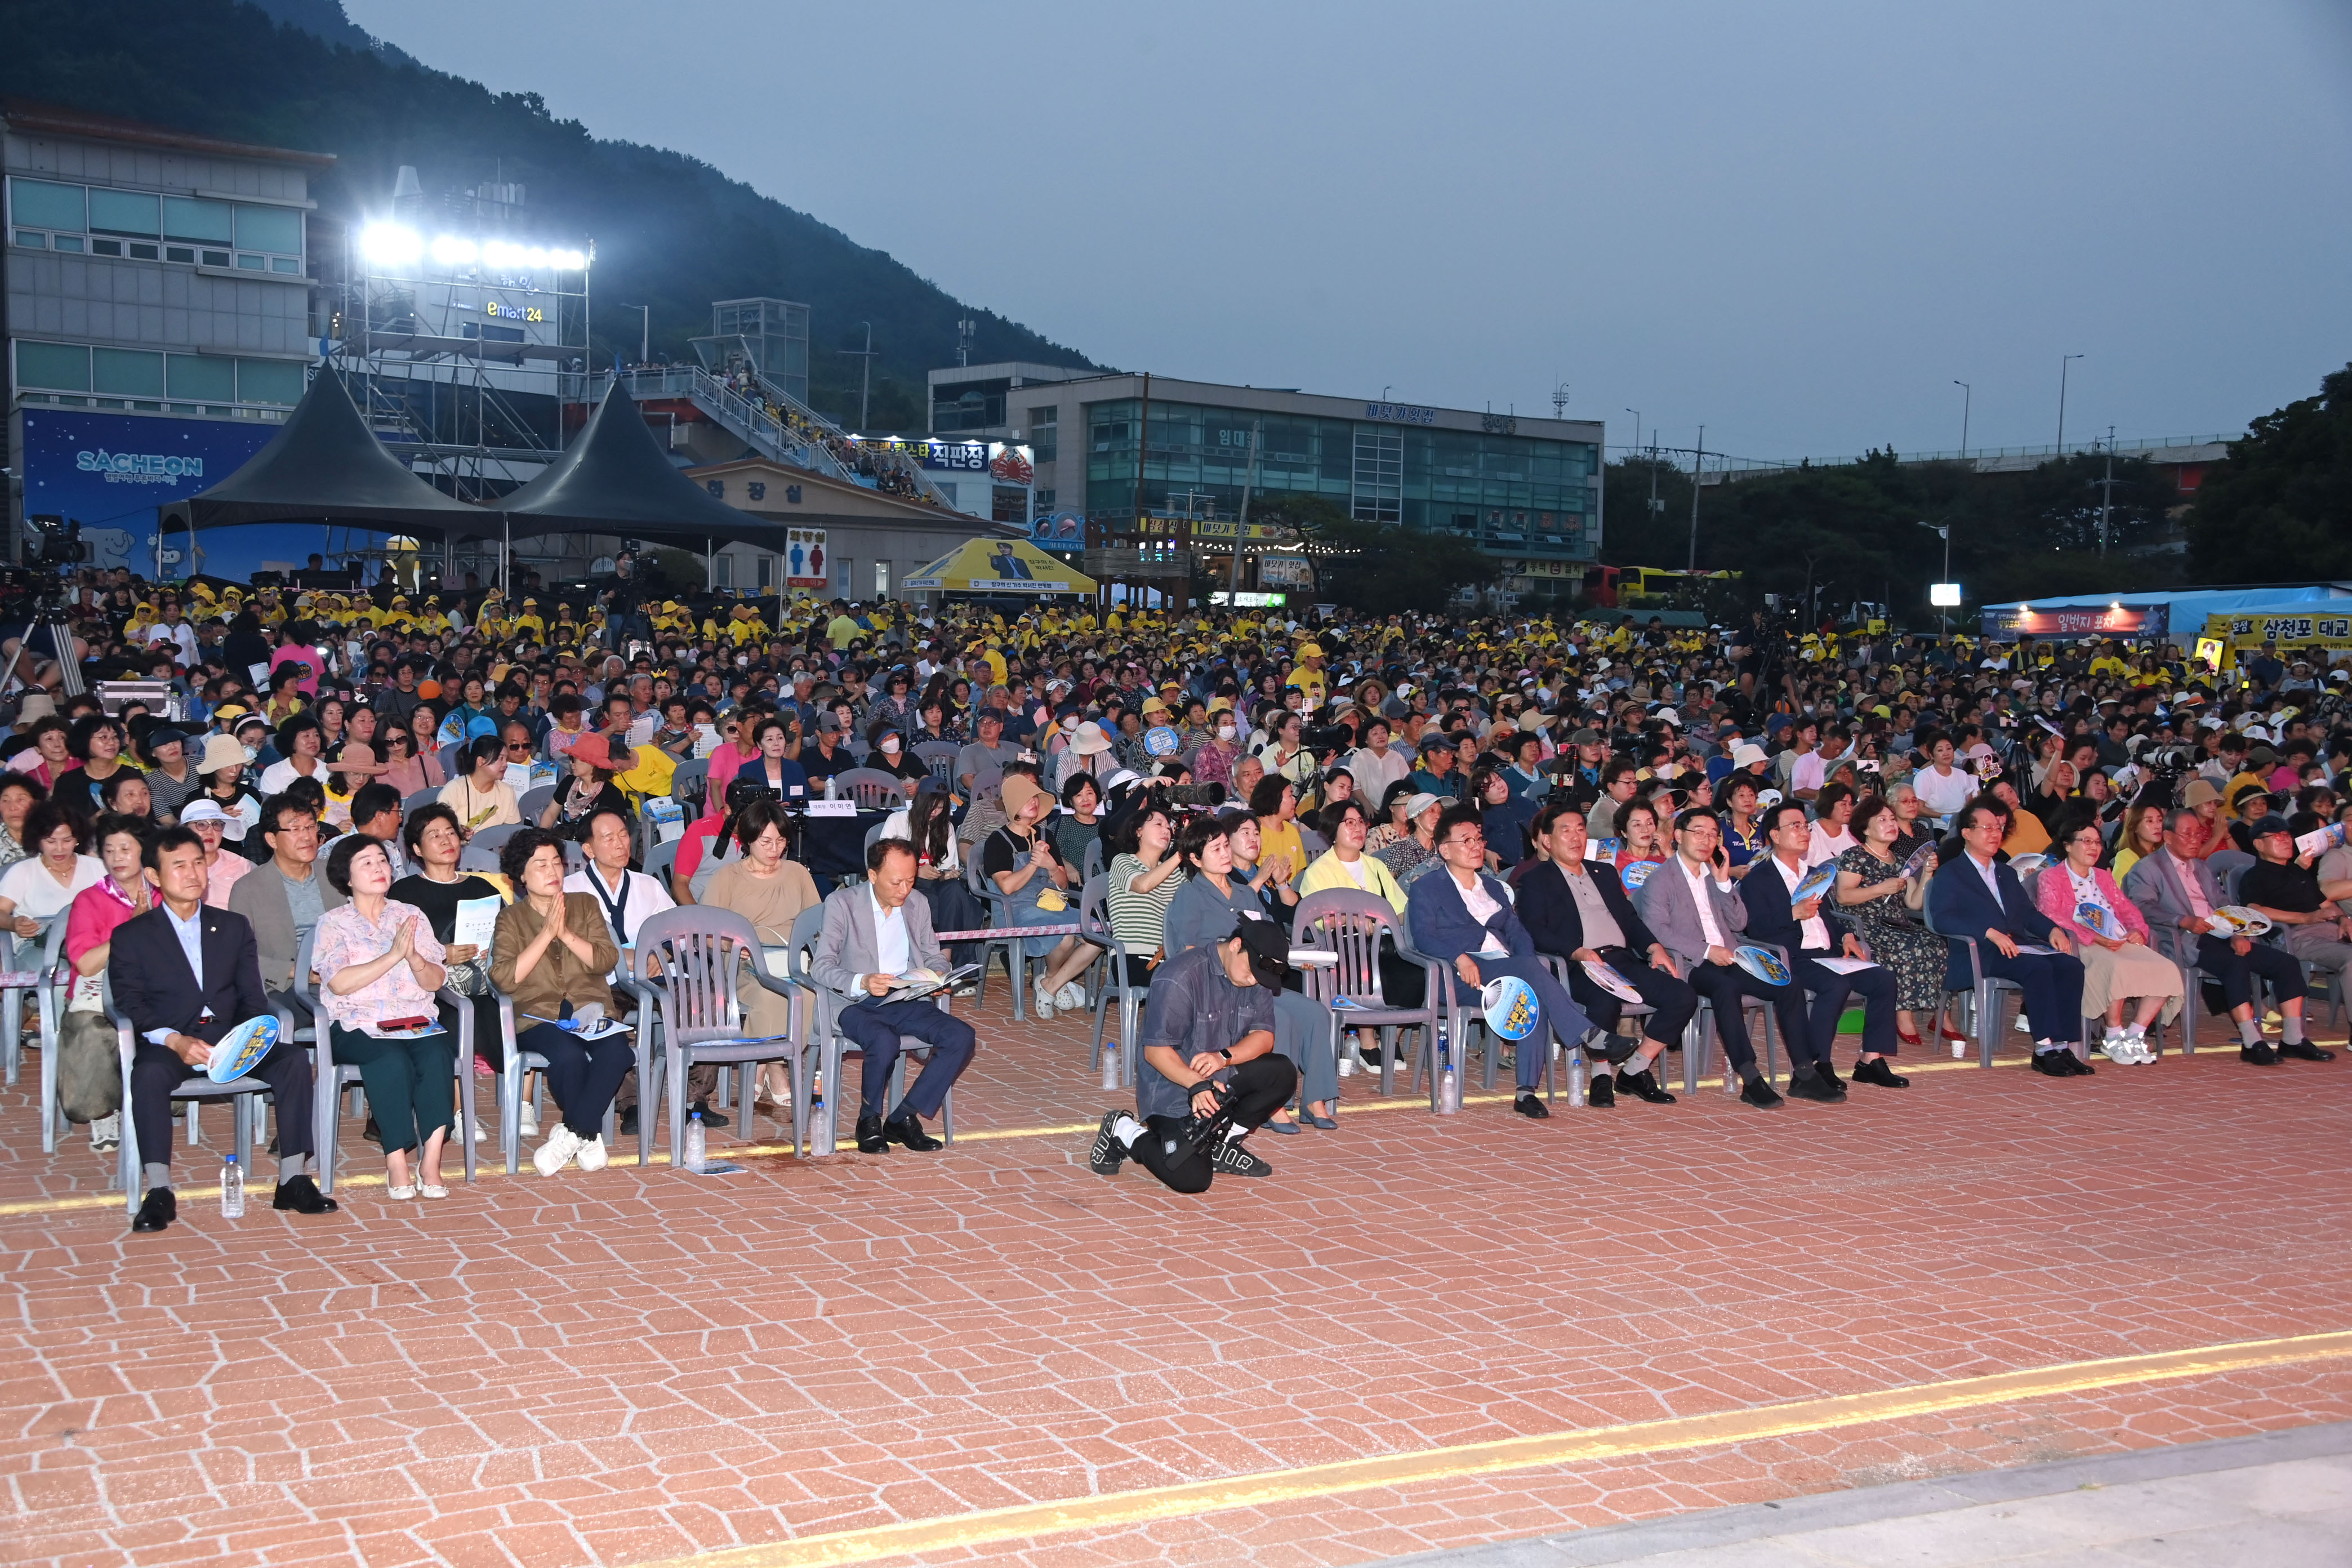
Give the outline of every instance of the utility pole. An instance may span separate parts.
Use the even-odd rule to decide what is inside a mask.
[[[2102,481],[2097,481],[2104,492],[2099,524],[2099,552],[2103,560],[2107,552],[2112,500],[2112,487],[2116,481],[2113,473],[2113,460],[2115,449],[2114,427],[2111,424],[2105,445],[2105,474]]]
[[[1703,471],[1704,451],[1704,425],[1699,427],[1697,448],[1695,453],[1688,570],[1696,572],[1698,534],[1699,481]]]
[[[841,356],[861,358],[861,396],[858,432],[864,434],[867,426],[869,405],[871,361],[875,354],[872,345],[871,323],[862,322],[866,329],[865,348],[857,351],[835,351]]]
[[[1229,594],[1229,607],[1237,608],[1243,552],[1246,535],[1247,519],[1262,430],[1262,420],[1254,422],[1248,461],[1236,525]]]
[[[2063,434],[2068,368],[2071,361],[2084,357],[2081,353],[2062,355],[2062,385],[2058,416],[2056,455],[2062,461],[2063,457]]]
[[[1969,415],[1972,401],[1972,384],[1955,378],[1953,384],[1964,387],[1964,401],[1963,429],[1959,451],[1960,461],[1966,462],[1969,438]]]
[[[1948,583],[1950,579],[1949,559],[1950,553],[1950,528],[1948,523],[1939,525],[1920,521],[1917,525],[1937,532],[1944,542],[1944,565],[1942,582]],[[1949,617],[1948,607],[1941,607],[1942,638],[1948,642],[1949,638]]]
[[[1627,406],[1624,411],[1634,415],[1636,421],[1636,437],[1631,450],[1639,451],[1642,446],[1641,437],[1643,416],[1642,411]]]

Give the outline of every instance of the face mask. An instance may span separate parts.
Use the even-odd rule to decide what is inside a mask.
[[[251,745],[247,745],[242,747],[246,759],[249,763],[257,759],[257,748]]]
[[[900,742],[896,736],[887,736],[881,742],[881,748],[887,752],[895,753],[901,749]]]
[[[1235,726],[1229,724],[1221,724],[1217,730],[1217,734],[1220,740],[1230,740],[1234,738],[1236,732]]]

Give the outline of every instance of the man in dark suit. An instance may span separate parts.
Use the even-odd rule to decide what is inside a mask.
[[[1748,935],[1788,951],[1796,984],[1813,996],[1808,1041],[1790,1043],[1792,1097],[1823,1099],[1805,1079],[1808,1072],[1836,1099],[1845,1094],[1833,1068],[1834,1037],[1849,995],[1862,997],[1864,1012],[1864,1039],[1854,1080],[1889,1088],[1907,1087],[1908,1079],[1895,1074],[1885,1058],[1900,1048],[1895,1034],[1895,982],[1892,972],[1876,965],[1841,974],[1820,961],[1834,957],[1863,960],[1863,949],[1851,932],[1840,937],[1822,916],[1822,895],[1792,902],[1793,893],[1810,868],[1804,863],[1813,832],[1801,807],[1787,802],[1764,808],[1757,817],[1767,837],[1768,851],[1739,887],[1748,915]]]
[[[131,1107],[147,1191],[131,1228],[140,1233],[162,1231],[177,1216],[171,1184],[172,1093],[191,1073],[205,1070],[213,1047],[237,1025],[271,1011],[261,984],[253,929],[240,915],[203,905],[207,878],[203,843],[191,829],[163,831],[146,850],[146,863],[158,879],[159,905],[125,921],[113,934],[109,966],[115,1004],[130,1019],[137,1039],[131,1071]],[[303,1047],[283,1038],[247,1074],[268,1084],[278,1108],[279,1176],[272,1206],[310,1215],[334,1211],[340,1205],[321,1194],[307,1169],[313,1152],[311,1068]]]
[[[2007,826],[2007,809],[1990,796],[1979,795],[1955,814],[1963,852],[1942,866],[1930,883],[1927,909],[1931,929],[1949,937],[1976,939],[1979,963],[1987,975],[2014,982],[2021,987],[2033,1039],[2033,1070],[2052,1077],[2091,1076],[2095,1070],[2074,1055],[2082,1026],[2083,964],[2073,953],[2070,939],[2026,896],[2014,870],[1998,857]],[[1970,984],[1965,952],[1955,945],[1947,988],[1964,991]],[[2038,954],[2021,951],[2027,944],[2045,945],[2054,951]]]
[[[1571,998],[1601,1027],[1614,1031],[1626,1004],[1589,977],[1582,965],[1594,960],[1614,968],[1653,1010],[1644,1024],[1643,1047],[1615,1074],[1595,1073],[1588,1088],[1588,1102],[1594,1107],[1612,1107],[1619,1089],[1654,1104],[1674,1103],[1675,1097],[1660,1085],[1652,1070],[1661,1053],[1680,1037],[1696,1010],[1696,994],[1634,910],[1613,867],[1583,859],[1588,837],[1584,812],[1574,805],[1556,800],[1545,805],[1534,822],[1535,839],[1548,858],[1529,861],[1517,880],[1517,914],[1540,952],[1571,959],[1566,980]]]
[[[1434,837],[1441,865],[1414,880],[1406,912],[1413,946],[1420,953],[1443,962],[1454,977],[1456,996],[1475,1009],[1482,985],[1505,975],[1522,980],[1533,990],[1542,1015],[1536,1031],[1517,1044],[1516,1110],[1538,1121],[1549,1116],[1545,1102],[1534,1092],[1549,1053],[1545,1030],[1565,1048],[1582,1047],[1600,1052],[1612,1067],[1631,1058],[1639,1047],[1631,1038],[1595,1030],[1587,1016],[1537,958],[1534,941],[1516,916],[1503,883],[1482,871],[1486,848],[1480,813],[1475,805],[1456,805],[1441,814]]]

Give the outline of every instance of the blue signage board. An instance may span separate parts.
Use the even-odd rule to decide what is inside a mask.
[[[124,567],[147,578],[185,578],[193,570],[247,580],[256,571],[299,568],[310,554],[376,543],[375,536],[315,523],[262,523],[200,531],[193,568],[186,536],[178,530],[159,538],[158,509],[193,496],[226,479],[265,446],[281,426],[254,421],[191,419],[26,406],[22,409],[25,461],[24,510],[26,516],[57,514],[79,524],[97,567]]]

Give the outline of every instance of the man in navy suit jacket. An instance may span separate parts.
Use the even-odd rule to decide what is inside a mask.
[[[2072,952],[2070,939],[2026,896],[2014,870],[1997,858],[2007,826],[2005,808],[1991,798],[1979,795],[1956,814],[1964,851],[1939,868],[1929,887],[1927,912],[1931,928],[1948,936],[1976,939],[1979,962],[1987,975],[2011,981],[2021,986],[2034,1042],[2033,1068],[2050,1077],[2090,1076],[2095,1070],[2074,1051],[2081,1037],[2084,968]],[[1955,946],[1947,982],[1950,989],[1966,989],[1970,982],[1964,951]],[[2056,951],[2042,955],[2019,951],[2025,943],[2046,944]]]
[[[205,1068],[211,1049],[236,1026],[272,1011],[260,979],[253,927],[240,915],[202,904],[206,884],[204,845],[192,830],[177,827],[162,833],[145,851],[145,862],[157,877],[158,904],[121,923],[112,934],[107,966],[116,1007],[130,1019],[137,1041],[130,1077],[132,1122],[147,1191],[132,1226],[136,1233],[161,1231],[176,1218],[176,1201],[171,1187],[172,1092],[191,1075]],[[333,1211],[340,1205],[320,1194],[306,1167],[314,1152],[311,1067],[304,1047],[282,1037],[246,1075],[267,1082],[276,1101],[279,1173],[273,1207],[311,1214]]]
[[[1529,862],[1513,880],[1517,892],[1517,914],[1540,952],[1571,959],[1567,984],[1570,995],[1601,1027],[1615,1030],[1626,1003],[1589,977],[1582,963],[1594,959],[1613,968],[1653,1010],[1644,1022],[1642,1050],[1620,1068],[1613,1083],[1608,1074],[1594,1074],[1588,1088],[1589,1104],[1612,1107],[1620,1089],[1651,1103],[1674,1103],[1675,1097],[1657,1083],[1651,1068],[1662,1052],[1679,1040],[1697,1007],[1696,993],[1633,907],[1614,869],[1602,862],[1585,863],[1586,817],[1579,806],[1556,801],[1545,806],[1535,821],[1535,837],[1549,858]]]
[[[1834,1037],[1849,995],[1860,995],[1864,1010],[1864,1038],[1854,1080],[1892,1088],[1907,1087],[1908,1079],[1895,1074],[1884,1059],[1899,1050],[1895,1021],[1896,993],[1894,973],[1877,965],[1843,975],[1817,962],[1832,956],[1860,957],[1859,944],[1849,935],[1841,940],[1822,917],[1820,895],[1791,904],[1793,889],[1808,869],[1803,860],[1813,833],[1801,806],[1787,801],[1763,809],[1757,819],[1769,847],[1739,888],[1749,916],[1748,935],[1787,950],[1797,983],[1813,996],[1810,1025],[1810,1065],[1796,1041],[1791,1042],[1791,1095],[1821,1099],[1803,1080],[1808,1067],[1820,1084],[1842,1098],[1844,1092],[1833,1068]]]
[[[1549,1117],[1547,1107],[1534,1092],[1549,1054],[1542,1034],[1547,1028],[1564,1049],[1578,1047],[1598,1034],[1595,1045],[1612,1065],[1629,1058],[1638,1047],[1633,1039],[1601,1033],[1538,958],[1533,940],[1518,921],[1502,882],[1483,873],[1486,848],[1480,812],[1474,806],[1457,804],[1441,815],[1434,839],[1442,865],[1413,881],[1406,913],[1415,950],[1443,962],[1470,994],[1465,1005],[1476,1007],[1478,988],[1506,974],[1522,980],[1534,991],[1542,1015],[1537,1030],[1517,1045],[1517,1111],[1538,1120]]]

